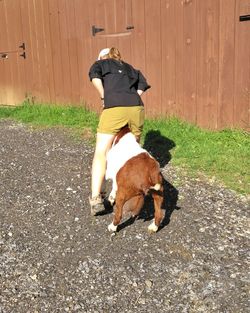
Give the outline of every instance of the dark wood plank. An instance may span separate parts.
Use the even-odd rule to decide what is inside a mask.
[[[48,53],[46,45],[47,43],[47,38],[45,34],[44,18],[47,13],[46,8],[44,8],[44,0],[36,0],[33,4],[33,10],[34,26],[32,30],[33,53],[36,57],[38,63],[34,62],[34,67],[35,71],[33,76],[34,80],[37,80],[37,84],[36,101],[50,103],[50,96],[49,81],[50,79],[48,65]]]
[[[116,12],[116,1],[118,0],[108,0],[104,1],[101,1],[96,9],[96,15],[97,19],[101,22],[103,19],[104,16],[105,20],[105,24],[104,22],[105,28],[104,26],[105,30],[104,33],[108,34],[111,33],[115,33],[116,31],[116,24],[117,26],[116,17],[117,19]]]
[[[97,57],[95,52],[93,51],[92,44],[93,37],[91,33],[91,28],[93,24],[92,14],[86,14],[86,12],[93,12],[91,5],[93,5],[91,1],[85,1],[77,0],[76,5],[79,23],[79,30],[82,32],[78,35],[80,36],[80,41],[79,39],[80,45],[78,55],[80,62],[79,64],[82,64],[83,68],[79,65],[80,89],[80,101],[85,105],[87,104],[90,108],[95,109],[94,105],[98,105],[100,108],[100,100],[98,103],[94,100],[97,96],[96,92],[94,88],[89,80],[88,73],[90,67]]]
[[[128,26],[127,21],[131,20],[130,16],[132,12],[131,11],[131,0],[118,0],[120,1],[116,1],[115,8],[116,6],[116,32],[118,33],[122,33],[127,31],[126,27]],[[129,36],[120,36],[118,37],[117,46],[121,53],[124,60],[128,62],[132,62],[131,57],[131,35],[127,35]]]
[[[27,39],[27,60],[29,60],[29,71],[28,75],[29,79],[28,86],[28,98],[36,101],[39,93],[40,87],[40,73],[39,56],[39,52],[37,48],[37,44],[36,21],[36,14],[35,10],[36,10],[35,4],[32,0],[28,0],[26,3],[27,17],[26,15],[27,21],[24,22],[25,32],[28,31],[29,35]],[[24,6],[22,12],[26,9]]]
[[[157,56],[155,58],[154,66],[158,67],[157,71],[158,73],[158,80],[161,80],[161,90],[158,91],[160,97],[159,99],[155,98],[155,102],[160,102],[158,116],[160,112],[164,115],[171,116],[176,115],[176,47],[176,38],[178,35],[176,31],[176,26],[175,5],[174,1],[170,0],[161,0],[160,14],[159,18],[161,23],[160,26],[161,27],[160,42],[155,42],[155,47],[152,46],[151,49],[157,51]],[[158,32],[156,24],[154,32]],[[153,104],[155,107],[155,103]]]
[[[62,65],[62,70],[63,76],[62,74],[63,90],[64,94],[63,99],[63,103],[71,103],[73,98],[72,95],[72,90],[71,67],[71,63],[70,59],[76,57],[70,55],[69,29],[69,23],[71,23],[71,21],[69,21],[68,15],[69,13],[67,7],[67,0],[61,0],[58,2],[59,18],[60,35],[61,39],[60,42],[60,46],[62,62],[63,66]]]
[[[52,48],[52,41],[51,32],[54,32],[50,23],[51,15],[49,4],[50,0],[43,0],[42,4],[43,8],[44,15],[43,16],[44,37],[45,39],[43,43],[44,45],[44,50],[46,51],[45,56],[46,54],[46,64],[48,76],[48,80],[49,96],[50,102],[52,103],[57,101],[56,94],[55,82],[54,61],[53,53]]]
[[[179,22],[175,23],[176,29],[175,33],[176,35],[175,52],[175,66],[176,70],[175,75],[175,83],[176,95],[175,113],[179,118],[184,119],[184,113],[185,105],[183,97],[184,91],[184,78],[185,80],[184,73],[184,36],[183,32],[184,22],[184,10],[183,6],[184,6],[183,0],[174,1],[175,9],[175,19]]]
[[[183,111],[183,115],[185,120],[192,123],[196,123],[197,113],[197,97],[196,93],[197,83],[197,70],[198,72],[196,61],[197,36],[197,32],[196,15],[198,14],[196,5],[197,1],[186,1],[183,5],[184,9],[183,18],[184,19],[183,26],[183,60],[183,73],[184,77],[183,84],[183,104],[184,102]],[[204,39],[200,38],[201,42]]]
[[[218,92],[218,62],[219,40],[218,36],[219,32],[219,21],[218,17],[219,11],[219,1],[208,0],[206,1],[196,1],[197,9],[197,121],[198,125],[208,128],[217,128],[217,114]]]
[[[109,45],[106,38],[98,35],[106,34],[108,30],[106,22],[107,20],[106,16],[105,5],[103,1],[99,0],[94,2],[90,0],[88,2],[88,7],[89,27],[90,25],[89,33],[91,34],[87,47],[91,51],[90,55],[88,59],[89,63],[88,70],[91,65],[96,61],[99,53],[101,49],[108,47]],[[88,91],[88,101],[89,107],[97,111],[101,111],[101,104],[99,96],[97,92],[90,82],[88,81],[89,86]],[[94,37],[91,33],[91,29],[92,25],[99,27],[104,28],[104,32],[97,33]]]
[[[135,67],[140,69],[142,72],[146,74],[146,62],[145,39],[145,13],[144,15],[145,9],[145,5],[144,0],[138,0],[136,1],[132,1],[132,24],[134,27],[131,37],[131,61]]]
[[[87,16],[85,13],[87,9],[88,2],[84,2],[80,0],[74,0],[75,10],[75,17],[76,31],[77,45],[77,49],[76,54],[77,52],[78,66],[79,88],[79,100],[78,105],[82,105],[84,101],[84,97],[86,97],[87,89],[86,87],[88,78],[87,75],[89,64],[87,64],[87,55],[89,55],[89,50],[86,44],[87,42],[87,38],[90,37],[90,33],[87,31],[91,29],[88,25]]]
[[[63,79],[62,81],[63,74],[62,67],[63,67],[61,51],[61,37],[59,20],[58,1],[56,0],[49,0],[48,2],[49,14],[49,30],[50,36],[47,38],[50,38],[51,50],[51,54],[53,67],[53,71],[55,94],[55,100],[58,104],[63,102]]]
[[[249,21],[245,22],[236,22],[235,45],[235,87],[234,92],[235,96],[234,103],[234,125],[238,127],[243,127],[249,129],[249,115],[250,83],[250,32]],[[249,1],[247,0],[236,1],[236,16],[238,21],[239,15],[249,14]]]
[[[161,52],[161,39],[162,41],[161,32],[161,10],[160,1],[156,1],[145,0],[145,26],[146,32],[145,41],[146,63],[146,70],[145,74],[149,81],[152,85],[152,89],[147,92],[147,98],[146,113],[152,116],[157,116],[161,111],[161,98],[162,86],[161,82],[162,68],[161,63],[162,57]]]
[[[118,0],[114,1],[114,6],[115,26],[115,30],[113,30],[117,33],[126,31],[126,7],[125,0]]]
[[[237,19],[235,15],[235,0],[230,0],[226,1],[220,0],[220,29],[219,36],[220,40],[219,61],[219,74],[218,97],[218,128],[222,128],[233,125],[233,118],[234,96],[234,79],[235,57],[235,21],[238,23]]]
[[[69,54],[70,72],[69,72],[71,80],[71,98],[72,103],[79,103],[80,101],[79,70],[78,58],[77,49],[78,44],[77,43],[78,39],[77,34],[78,30],[76,28],[76,18],[75,5],[74,1],[66,1],[66,6],[68,33],[68,41],[67,39],[68,44]]]

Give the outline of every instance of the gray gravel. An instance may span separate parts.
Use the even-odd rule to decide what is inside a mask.
[[[146,231],[152,217],[152,203],[150,198],[146,198],[146,209],[134,223],[126,217],[116,236],[111,237],[106,229],[112,218],[112,212],[92,219],[89,213],[88,200],[90,181],[90,168],[94,148],[85,141],[76,141],[65,129],[34,129],[12,121],[0,120],[0,313],[76,312],[101,313],[124,312],[158,312],[189,313],[206,312],[244,313],[249,312],[249,280],[248,271],[249,217],[248,212],[249,204],[247,198],[226,189],[214,182],[203,179],[191,179],[170,164],[166,165],[162,170],[166,181],[165,201],[166,217],[160,231],[154,235],[149,235]]]

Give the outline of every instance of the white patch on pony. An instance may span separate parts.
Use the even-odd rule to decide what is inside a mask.
[[[105,176],[106,179],[112,179],[113,183],[112,189],[116,191],[117,191],[117,187],[116,176],[121,167],[130,159],[135,156],[136,156],[141,153],[148,153],[145,149],[144,150],[136,140],[136,137],[130,132],[129,132],[122,137],[117,144],[112,146],[110,150],[108,151],[106,159],[107,161],[107,166]]]
[[[158,227],[155,223],[155,221],[154,221],[148,226],[148,230],[150,233],[154,233],[157,232],[158,228]]]
[[[153,186],[149,188],[151,189],[155,189],[153,190],[159,191],[161,187],[161,184],[159,183],[158,183]]]
[[[111,192],[108,198],[108,202],[109,201],[111,205],[114,205],[115,199],[115,194]]]
[[[113,223],[112,221],[112,223],[108,225],[108,228],[109,232],[116,232],[117,230],[117,224],[116,227]]]
[[[109,195],[108,199],[112,206],[114,204],[116,197],[117,187],[116,180],[113,180],[112,190],[111,191]]]

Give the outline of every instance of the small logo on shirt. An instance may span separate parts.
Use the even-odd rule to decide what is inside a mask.
[[[120,74],[121,72],[122,74],[122,70],[118,70]]]

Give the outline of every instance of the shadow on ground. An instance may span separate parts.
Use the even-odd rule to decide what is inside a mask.
[[[143,146],[143,148],[147,150],[159,163],[161,168],[168,164],[171,159],[171,155],[170,150],[174,148],[175,146],[175,142],[170,139],[163,136],[159,130],[151,130],[146,134]]]

